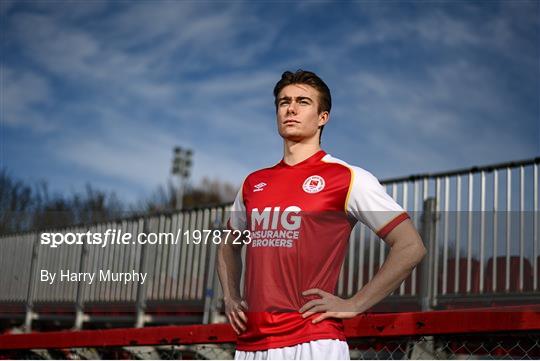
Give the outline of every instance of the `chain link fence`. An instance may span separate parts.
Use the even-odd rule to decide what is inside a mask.
[[[349,340],[351,359],[381,359],[388,360],[449,359],[453,360],[460,359],[538,359],[540,355],[540,333],[534,334],[481,334],[469,335],[465,334],[410,337],[383,339],[379,338],[362,338]]]

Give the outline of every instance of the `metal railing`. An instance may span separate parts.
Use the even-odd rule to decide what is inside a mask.
[[[367,314],[343,321],[344,332],[349,348],[351,359],[518,359],[537,359],[540,355],[540,306],[514,306],[510,307],[442,311],[412,312],[401,314]],[[12,334],[0,335],[0,358],[15,359],[27,358],[66,359],[233,359],[237,340],[236,334],[228,324],[199,325],[97,330],[41,332],[26,334]]]
[[[423,263],[381,306],[397,301],[400,307],[395,310],[436,308],[472,300],[491,302],[511,299],[521,303],[539,296],[539,257],[538,168],[540,158],[529,160],[434,174],[426,174],[382,181],[388,193],[406,209],[421,233],[429,251]],[[211,242],[206,245],[181,242],[175,245],[110,245],[106,247],[83,245],[64,245],[54,248],[39,245],[39,232],[0,237],[0,318],[24,317],[28,330],[34,320],[59,317],[51,312],[60,310],[74,319],[76,329],[82,327],[83,323],[98,320],[114,321],[123,317],[139,327],[149,323],[158,323],[181,319],[183,312],[201,311],[204,324],[215,320],[220,307],[221,291],[215,268],[217,246]],[[104,223],[66,228],[58,232],[103,232],[109,228],[137,235],[142,232],[174,232],[178,229],[186,230],[221,229],[228,217],[228,204],[217,207],[127,219]],[[358,223],[351,234],[348,253],[341,271],[337,292],[343,296],[351,296],[371,279],[383,263],[389,248],[364,225]],[[114,272],[148,272],[148,278],[144,284],[99,282],[60,282],[49,284],[40,280],[41,269],[52,270],[68,269],[77,273],[109,268]],[[102,316],[111,310],[125,315]]]
[[[429,309],[441,303],[471,300],[470,296],[488,298],[496,295],[502,299],[511,296],[523,299],[529,296],[538,298],[540,270],[540,242],[538,236],[539,221],[538,204],[538,172],[539,158],[433,174],[424,174],[386,180],[381,182],[391,196],[407,210],[416,226],[422,233],[424,241],[432,250],[424,262],[429,264],[430,280],[421,280],[420,267],[415,269],[410,277],[402,283],[394,296],[419,296],[419,287],[429,288],[430,296]],[[364,225],[358,224],[351,235],[348,254],[339,280],[338,293],[349,297],[370,280],[385,260],[388,250],[384,243]],[[426,210],[431,206],[432,210],[426,215]],[[434,203],[425,202],[432,199]]]

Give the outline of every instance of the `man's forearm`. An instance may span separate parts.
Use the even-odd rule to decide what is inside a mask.
[[[352,297],[357,309],[360,313],[364,312],[379,302],[396,289],[407,276],[411,273],[413,269],[420,261],[425,253],[425,250],[421,244],[414,243],[402,246],[398,244],[392,247],[385,262],[373,278],[359,291]]]
[[[232,245],[220,244],[218,252],[218,275],[222,286],[224,298],[227,299],[232,297],[235,298],[240,298],[240,282],[242,271],[241,248],[238,248]]]

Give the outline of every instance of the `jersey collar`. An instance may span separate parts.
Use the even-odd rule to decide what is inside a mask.
[[[294,165],[289,165],[282,159],[278,165],[278,166],[286,168],[297,168],[315,164],[321,160],[327,153],[323,150],[320,150],[311,156],[301,162],[298,163]]]

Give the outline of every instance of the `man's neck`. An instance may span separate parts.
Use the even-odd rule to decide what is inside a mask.
[[[305,160],[321,150],[319,143],[311,144],[313,143],[300,143],[292,142],[285,140],[284,143],[284,154],[283,159],[286,164],[291,165],[295,165]]]

